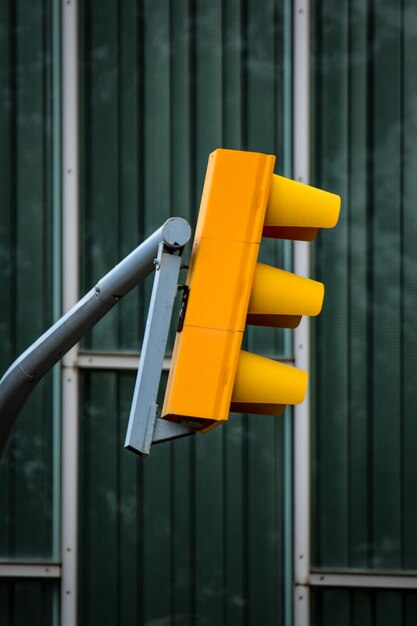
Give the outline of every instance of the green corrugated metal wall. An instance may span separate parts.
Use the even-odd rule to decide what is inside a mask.
[[[316,326],[316,388],[315,410],[313,556],[315,566],[333,569],[417,570],[417,455],[416,387],[417,355],[416,311],[417,307],[417,147],[416,138],[417,122],[417,5],[409,1],[382,0],[365,2],[316,0],[314,6],[313,82],[315,95],[313,116],[314,136],[312,157],[315,183],[339,192],[343,198],[341,221],[335,232],[323,235],[316,249],[317,273],[327,286],[325,309]]]
[[[0,8],[0,88],[1,92],[0,117],[0,256],[0,291],[1,295],[0,318],[0,371],[5,371],[12,361],[51,324],[53,312],[52,282],[53,278],[52,250],[53,206],[54,181],[52,174],[54,152],[53,129],[52,38],[52,2],[14,2],[2,1]],[[53,553],[52,401],[51,378],[41,383],[24,410],[0,466],[0,559],[50,558]]]
[[[416,623],[417,607],[417,592],[409,590],[407,591],[382,589],[378,590],[360,589],[322,589],[313,591],[311,602],[311,626],[412,626]]]
[[[18,581],[0,580],[0,612],[1,624],[6,626],[25,626],[29,624],[32,626],[47,626],[54,624],[54,617],[56,613],[54,606],[55,593],[57,589],[57,584],[49,581],[16,580]]]
[[[283,442],[282,421],[272,420],[259,424],[259,418],[235,416],[226,427],[213,431],[208,438],[203,436],[155,447],[148,459],[138,460],[124,451],[123,444],[134,378],[125,374],[107,373],[92,373],[83,376],[82,395],[82,435],[80,616],[82,624],[208,624],[281,623],[284,612],[283,575]]]
[[[327,285],[325,311],[314,326],[315,362],[313,446],[313,563],[317,569],[406,571],[417,569],[416,438],[415,426],[417,345],[415,329],[417,258],[416,178],[417,10],[411,0],[312,1],[312,162],[314,183],[343,194],[342,218],[336,231],[321,234],[315,247],[316,273]],[[82,292],[170,215],[177,214],[195,221],[208,153],[218,146],[278,153],[278,171],[289,174],[287,54],[284,5],[279,1],[184,2],[89,2],[82,4],[80,19]],[[158,447],[142,462],[122,449],[134,379],[133,373],[89,371],[81,376],[80,577],[80,624],[284,624],[285,605],[284,546],[284,421],[238,415],[208,436]],[[50,324],[58,308],[51,287],[59,270],[54,261],[58,179],[53,176],[58,162],[53,44],[54,2],[5,2],[1,3],[0,39],[1,131],[0,237],[1,263],[0,362],[2,370]],[[53,435],[52,378],[41,383],[24,411],[0,468],[0,559],[12,560],[56,558],[57,530],[53,491]],[[312,623],[381,626],[392,623],[408,626],[417,620],[416,594],[412,591],[317,589],[312,592]],[[149,282],[107,317],[83,343],[86,350],[138,351],[142,338]],[[57,583],[3,580],[0,585],[0,617],[13,626],[31,621],[45,626],[55,619]],[[285,336],[260,331],[247,336],[248,347],[272,356],[287,356]],[[264,259],[283,265],[286,249],[273,245],[264,247]]]

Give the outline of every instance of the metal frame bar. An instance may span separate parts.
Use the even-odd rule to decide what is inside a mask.
[[[0,578],[48,578],[59,579],[61,576],[61,567],[59,564],[49,563],[0,563]]]
[[[284,483],[283,521],[284,545],[284,609],[283,620],[284,626],[293,626],[293,604],[292,600],[293,594],[293,416],[292,411],[288,406],[283,415],[284,440],[283,461]],[[280,113],[284,121],[282,148],[284,152],[282,159],[283,175],[291,179],[293,171],[293,111],[293,95],[292,91],[293,71],[292,63],[293,33],[293,0],[285,0],[283,4],[283,83],[281,87],[283,91],[283,109]],[[284,269],[292,272],[292,241],[283,241]],[[287,362],[293,364],[292,331],[286,330],[283,335],[284,341],[284,354],[289,358]]]
[[[77,366],[81,369],[114,370],[137,371],[139,365],[140,359],[139,353],[129,353],[85,351],[79,351],[77,361]],[[171,356],[165,356],[162,367],[163,371],[169,371],[171,363]],[[279,358],[278,361],[282,363],[294,364],[294,358]]]
[[[89,352],[79,352],[78,356],[77,365],[80,369],[107,370],[114,370],[137,371],[139,366],[140,358],[139,354],[131,353]],[[163,360],[162,367],[162,371],[169,371],[172,358],[165,356]]]
[[[53,191],[53,231],[52,235],[53,273],[53,320],[58,319],[62,313],[61,275],[62,265],[62,244],[61,240],[62,220],[61,194],[62,190],[61,180],[62,168],[61,117],[61,3],[57,0],[52,3],[52,65],[53,103],[52,107],[53,135],[52,183]],[[52,413],[53,417],[52,446],[53,457],[52,476],[52,500],[53,504],[52,537],[52,555],[57,561],[60,557],[60,544],[61,466],[61,368],[58,366],[53,369],[52,378]],[[54,603],[59,606],[58,593]]]
[[[309,626],[309,593],[310,553],[310,400],[308,390],[305,401],[294,408],[294,584],[294,626]],[[308,184],[309,174],[309,0],[298,0],[294,2],[293,27],[293,143],[294,179]],[[310,367],[310,328],[308,318],[304,317],[294,334],[294,348],[295,366],[308,371]],[[294,245],[294,272],[308,278],[310,271],[308,243],[297,241]]]
[[[78,69],[78,0],[68,0],[61,5],[62,67],[62,229],[62,304],[64,313],[77,303],[79,295],[79,201],[78,197],[79,181]],[[62,388],[61,392],[62,404],[61,473],[61,583],[60,620],[61,626],[76,626],[77,618],[78,510],[79,404],[78,384],[79,380],[77,364],[78,347],[74,346],[63,358],[61,371]]]
[[[309,581],[310,586],[325,587],[375,588],[400,589],[417,589],[417,572],[415,575],[393,574],[380,574],[372,572],[368,573],[362,573],[352,572],[348,573],[322,572],[314,572],[310,574]]]
[[[310,593],[308,585],[294,585],[294,595],[293,612],[294,626],[309,625],[310,621]]]

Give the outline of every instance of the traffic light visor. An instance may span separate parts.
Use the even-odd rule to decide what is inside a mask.
[[[285,404],[297,404],[303,401],[307,386],[307,373],[294,367],[254,354],[242,350],[240,352],[233,391],[230,410],[236,412],[245,412],[269,415],[278,415],[283,412]]]
[[[333,228],[337,223],[340,210],[340,196],[278,175],[273,174],[266,212],[263,230],[263,236],[268,237],[309,241],[315,238],[319,228]]]
[[[324,295],[324,285],[319,282],[299,276],[281,269],[272,267],[261,263],[257,263],[250,297],[247,319],[247,324],[277,327],[290,328],[297,327],[303,315],[314,316],[318,315],[321,311]]]

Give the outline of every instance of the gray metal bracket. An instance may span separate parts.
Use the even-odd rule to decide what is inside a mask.
[[[138,370],[125,442],[125,447],[136,454],[145,455],[149,454],[152,443],[156,443],[179,437],[193,434],[198,429],[190,424],[178,424],[157,418],[157,397],[166,346],[181,265],[181,256],[164,253],[164,247],[160,246],[155,263],[156,269]]]

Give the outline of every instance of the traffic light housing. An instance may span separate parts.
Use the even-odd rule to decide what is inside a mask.
[[[324,292],[323,284],[256,262],[262,237],[313,240],[320,228],[331,228],[337,223],[341,199],[335,195],[273,174],[275,156],[257,153],[218,149],[210,155],[205,180],[188,275],[183,309],[174,348],[162,413],[163,418],[179,422],[185,419],[200,422],[203,430],[227,420],[231,411],[279,415],[286,405],[303,402],[307,384],[307,374],[294,367],[240,350],[246,324],[295,328],[303,315],[317,315],[321,309]]]

